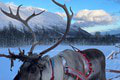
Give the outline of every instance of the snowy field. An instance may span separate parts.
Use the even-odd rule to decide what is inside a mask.
[[[13,80],[14,77],[17,73],[21,64],[21,62],[17,61],[16,60],[13,68],[13,70],[11,73],[10,68],[10,61],[9,59],[1,58],[0,59],[0,80]],[[76,47],[80,49],[81,50],[87,49],[90,48],[96,48],[102,51],[105,55],[106,56],[107,56],[113,51],[118,51],[118,48],[117,48],[113,46],[83,46],[73,45]],[[119,59],[110,60],[106,60],[106,69],[111,69],[120,70],[120,57],[119,55]],[[51,57],[57,54],[61,51],[67,49],[73,49],[68,45],[61,45],[59,46],[53,50],[46,54],[49,54]],[[43,50],[49,47],[48,45],[44,45],[40,46],[37,46],[34,51],[34,52],[38,53]],[[120,73],[118,74],[107,72],[106,72],[107,73],[106,75],[107,79],[109,79],[113,77],[117,77],[116,76],[120,75]],[[3,53],[8,54],[8,48],[0,48],[0,53]],[[30,46],[23,46],[25,47],[21,47],[21,49],[25,49],[26,52],[28,52],[30,48]],[[18,48],[10,48],[12,52],[17,53],[18,53]],[[112,79],[115,80],[120,80],[120,78],[114,78],[116,79]]]

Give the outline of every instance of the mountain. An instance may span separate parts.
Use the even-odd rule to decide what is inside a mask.
[[[120,34],[120,28],[115,28],[117,29],[111,29],[107,31],[101,32],[104,36],[104,34],[108,34],[115,35]]]
[[[115,36],[120,38],[120,33],[118,34],[114,34]]]
[[[44,25],[45,26],[49,28],[51,27],[48,27],[52,25],[53,26],[59,25],[60,26],[64,26],[65,24],[65,22],[62,17],[61,17],[56,14],[46,11],[42,14],[40,15],[38,15],[38,16],[34,18],[29,22],[31,26],[32,27],[36,25],[38,25],[40,27]],[[41,12],[42,11],[44,10],[40,8],[28,7],[21,7],[20,12],[21,17],[24,19],[30,15],[35,11],[37,13]],[[6,25],[11,21],[13,23],[15,23],[13,24],[18,26],[22,24],[21,23],[6,16],[0,11],[0,23],[1,27],[2,27]],[[17,6],[9,4],[6,4],[0,3],[0,8],[2,8],[4,10],[9,12],[9,5],[11,7],[13,12],[15,13],[16,11]]]
[[[44,26],[45,29],[50,29],[48,30],[53,29],[55,28],[61,32],[59,33],[63,33],[65,31],[66,25],[66,21],[60,16],[54,13],[48,12],[46,9],[45,12],[40,15],[37,15],[39,16],[33,18],[33,19],[29,21],[29,26],[30,24],[31,28],[35,30],[36,27],[35,26],[42,28]],[[23,28],[20,26],[23,26],[20,22],[10,18],[5,15],[0,11],[0,28],[2,29],[3,27],[8,26],[8,25],[10,22],[13,23],[14,26],[15,24],[18,29]],[[21,7],[20,12],[20,16],[24,19],[25,19],[35,11],[37,13],[38,13],[44,10],[45,9],[40,8],[30,7]],[[6,11],[9,12],[9,6],[10,6],[14,14],[16,13],[17,6],[13,4],[5,4],[1,2],[0,3],[0,8],[1,8]],[[85,35],[90,35],[89,33],[85,31],[80,28],[73,25],[71,25],[70,33],[68,33],[72,35],[76,34],[76,31],[79,31],[81,34],[87,36]]]

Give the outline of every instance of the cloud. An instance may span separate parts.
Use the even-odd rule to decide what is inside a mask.
[[[67,17],[66,16],[66,14],[64,13],[57,12],[55,13],[63,18]]]
[[[97,25],[107,25],[113,23],[115,20],[115,16],[110,15],[110,14],[103,10],[90,10],[86,9],[84,10],[80,10],[78,13],[74,14],[73,20],[76,22],[73,24],[78,25],[81,27],[89,27]],[[56,12],[56,14],[57,14],[63,18],[67,17],[66,16],[66,14],[64,13]]]
[[[103,10],[88,10],[87,9],[79,11],[76,15],[75,13],[74,20],[76,21],[75,24],[80,25],[82,27],[86,27],[98,25],[106,25],[110,24],[114,21],[113,16],[112,16],[108,13]]]

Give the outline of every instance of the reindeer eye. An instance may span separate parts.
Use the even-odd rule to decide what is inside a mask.
[[[34,66],[33,65],[30,69],[31,74],[32,73],[35,73],[36,71],[36,67]]]

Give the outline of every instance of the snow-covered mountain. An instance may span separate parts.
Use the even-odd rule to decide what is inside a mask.
[[[38,16],[34,18],[29,22],[31,26],[32,27],[36,25],[38,25],[40,27],[44,25],[45,26],[49,28],[52,24],[52,26],[57,26],[55,25],[60,26],[65,26],[65,22],[63,18],[56,14],[46,11],[42,14],[40,15],[38,15]],[[24,19],[25,19],[35,11],[37,13],[38,13],[44,10],[40,8],[28,7],[21,7],[20,12],[21,17]],[[20,26],[21,24],[21,23],[6,16],[0,11],[0,28],[1,28],[6,25],[9,25],[7,24],[11,21],[14,25]],[[12,4],[4,4],[0,2],[0,8],[2,8],[4,10],[9,12],[9,5],[11,7],[13,12],[15,13],[16,11],[17,6]]]
[[[45,12],[40,15],[39,15],[35,17],[29,21],[29,25],[32,26],[30,27],[34,29],[35,26],[42,27],[44,26],[45,29],[53,29],[55,27],[59,28],[62,32],[65,30],[66,26],[66,21],[62,18],[64,17],[62,17],[57,14],[49,12],[46,10],[45,11]],[[20,22],[8,17],[5,15],[0,11],[0,28],[1,30],[4,26],[8,26],[9,22],[12,22],[14,26],[15,24],[19,30],[20,27],[21,28],[22,23],[20,23]],[[20,12],[20,16],[24,19],[25,19],[35,11],[37,13],[38,13],[44,10],[45,9],[33,7],[21,7]],[[5,4],[1,2],[0,3],[0,8],[1,8],[6,11],[9,12],[9,8],[10,6],[14,14],[16,13],[16,10],[18,6],[17,6],[13,4]],[[71,32],[75,32],[79,30],[78,29],[76,26],[75,28],[73,24],[71,27],[70,33]],[[81,31],[81,33],[87,35],[85,34],[89,35],[89,33],[81,29],[81,30],[78,31]]]

